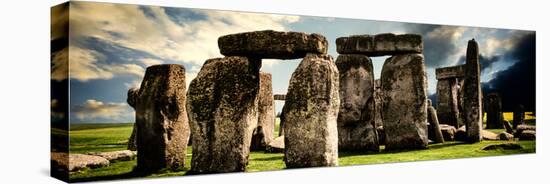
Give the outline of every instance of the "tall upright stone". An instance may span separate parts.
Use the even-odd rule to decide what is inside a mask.
[[[251,150],[265,150],[267,144],[274,139],[275,119],[274,101],[274,97],[272,87],[272,76],[270,73],[260,72],[260,86],[258,96],[259,101],[258,104],[258,123],[256,128],[254,129],[252,139],[251,146]]]
[[[377,128],[383,126],[382,119],[382,96],[380,83],[380,79],[376,79],[374,83],[375,89],[374,95],[375,103],[375,127]],[[379,136],[380,138],[380,135]]]
[[[441,130],[438,118],[436,109],[433,107],[430,99],[428,99],[428,111],[427,109],[428,117],[427,119],[429,124],[428,138],[429,138],[436,143],[442,143],[444,142],[444,138]]]
[[[347,54],[338,55],[336,62],[339,74],[339,86],[340,108],[337,121],[338,125],[338,144],[340,150],[367,151],[379,151],[378,139],[375,124],[374,75],[372,61],[368,56]]]
[[[486,122],[486,129],[502,129],[503,127],[503,122],[502,105],[500,96],[496,93],[490,93],[484,98],[485,100],[485,106],[484,104],[485,111],[487,115]]]
[[[138,94],[136,94],[135,102],[137,133],[136,137],[137,141],[137,149],[138,153],[136,170],[140,172],[154,172],[165,169],[172,170],[179,170],[184,167],[186,154],[186,150],[190,132],[189,128],[185,102],[186,96],[185,70],[182,65],[168,64],[166,65],[157,65],[151,66],[146,69],[145,75]]]
[[[513,116],[513,129],[516,129],[518,125],[520,125],[524,124],[525,117],[524,106],[522,105],[518,105],[515,110]]]
[[[387,59],[383,66],[381,76],[381,88],[383,96],[383,124],[386,137],[385,141],[386,145],[386,150],[413,149],[422,149],[427,148],[428,143],[427,120],[427,78],[425,70],[423,54],[403,54],[393,56]]]
[[[482,93],[480,83],[480,75],[479,54],[479,50],[477,42],[473,39],[468,42],[466,58],[465,73],[464,80],[463,109],[463,117],[466,128],[466,142],[474,143],[482,141],[482,133],[481,135],[482,127]]]
[[[137,125],[138,124],[134,123],[132,132],[130,138],[128,139],[127,148],[129,150],[136,151],[137,149],[137,141],[136,137],[137,131]],[[128,90],[127,97],[127,102],[135,111],[135,106],[139,92],[139,89],[135,88],[132,88]]]
[[[338,70],[331,57],[327,55],[307,54],[292,75],[290,81],[288,92],[286,96],[285,107],[287,110],[283,111],[285,119],[284,129],[285,133],[285,163],[287,168],[294,168],[324,166],[338,166],[338,142],[337,119],[340,102],[339,95],[339,75]]]
[[[193,154],[190,173],[216,173],[245,171],[248,162],[252,132],[257,127],[258,115],[258,108],[259,76],[260,60],[237,56],[217,58],[207,60],[196,77],[189,86],[187,108],[192,132],[193,146]]]
[[[459,127],[459,104],[458,106],[459,100],[459,89],[458,84],[456,78],[448,78],[446,79],[441,79],[437,81],[437,111],[439,120],[444,124],[447,124],[452,126]]]

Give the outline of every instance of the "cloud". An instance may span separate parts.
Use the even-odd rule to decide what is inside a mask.
[[[137,60],[139,60],[139,61],[147,67],[149,66],[163,64],[164,62],[160,60],[151,58],[142,58]]]
[[[73,106],[71,111],[78,120],[84,120],[95,121],[99,118],[113,120],[121,120],[128,117],[132,115],[133,110],[125,103],[117,103],[109,102],[111,103],[106,103],[92,99],[89,99],[82,104]]]
[[[94,79],[110,79],[117,75],[124,75],[143,76],[145,71],[142,67],[136,64],[112,64],[102,63],[99,61],[106,57],[102,54],[93,50],[84,49],[79,47],[74,46],[70,46],[69,49],[70,50],[69,55],[70,60],[69,73],[71,79],[75,79],[84,82]]]
[[[51,78],[52,80],[61,81],[67,79],[69,70],[68,63],[69,65],[69,54],[68,49],[66,46],[65,48],[59,51],[53,53],[52,59],[51,72]]]
[[[464,48],[460,47],[460,44],[457,44],[467,30],[466,27],[449,26],[439,25],[412,24],[408,24],[407,31],[411,33],[420,34],[423,36],[424,46],[424,53],[426,66],[429,68],[436,68],[456,65],[456,61],[460,58],[462,52],[465,52]]]

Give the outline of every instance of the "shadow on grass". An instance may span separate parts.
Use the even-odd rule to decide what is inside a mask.
[[[369,155],[390,154],[393,153],[403,153],[417,151],[427,150],[440,149],[444,148],[459,145],[466,144],[468,143],[460,142],[450,142],[448,143],[443,143],[428,145],[430,146],[426,149],[411,149],[391,150],[385,150],[381,148],[380,152],[368,151],[343,151],[339,152],[339,158],[350,157],[350,156]]]
[[[160,171],[156,173],[147,173],[136,171],[135,169],[131,171],[126,173],[112,175],[102,176],[96,176],[92,177],[80,178],[70,179],[70,182],[90,182],[110,180],[114,180],[133,179],[142,179],[150,177],[157,177],[165,175],[168,176],[177,176],[175,175],[170,175],[172,174],[176,174],[179,172],[187,172],[188,170],[189,169],[184,169],[177,171],[172,172],[168,171]],[[180,175],[176,175],[179,176],[183,176],[186,174],[182,174]]]
[[[275,156],[271,157],[259,158],[252,159],[250,160],[259,161],[274,161],[283,160],[283,156]]]

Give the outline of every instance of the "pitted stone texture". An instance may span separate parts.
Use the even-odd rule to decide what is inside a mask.
[[[136,135],[138,156],[136,170],[140,172],[156,172],[164,169],[173,170],[179,170],[183,168],[185,163],[186,151],[190,132],[185,104],[186,96],[185,70],[182,65],[168,64],[166,65],[156,65],[148,67],[140,87],[139,93],[135,104],[137,133]]]
[[[418,53],[422,53],[423,49],[422,35],[410,34],[397,35],[390,33],[384,33],[386,34],[370,35],[357,35],[346,37],[341,37],[336,39],[337,52],[341,54],[361,54],[369,56],[375,56],[394,55],[403,54]]]
[[[463,117],[466,128],[466,142],[474,143],[482,140],[482,118],[483,120],[482,111],[482,94],[480,82],[480,74],[479,51],[478,45],[476,41],[472,39],[468,43],[466,58],[464,84],[463,109],[464,113]]]
[[[486,129],[502,129],[503,127],[503,122],[502,105],[500,96],[496,93],[490,93],[485,98],[484,97],[485,101],[484,107],[486,112]]]
[[[381,88],[383,96],[383,122],[386,139],[386,150],[411,149],[422,149],[427,148],[428,143],[427,120],[427,79],[425,69],[423,56],[419,54],[406,54],[393,56],[387,59],[384,64],[381,75]]]
[[[308,54],[301,62],[291,77],[285,105],[286,111],[284,111],[285,121],[284,125],[285,137],[285,163],[287,168],[315,167],[320,166],[338,166],[338,142],[337,119],[340,102],[339,95],[339,75],[338,70],[331,57],[327,55]]]
[[[120,150],[120,151],[100,152],[96,152],[88,153],[88,155],[100,156],[108,160],[112,163],[112,162],[121,161],[127,161],[132,160],[136,157],[137,153],[136,151],[126,150]]]
[[[258,121],[257,126],[253,133],[251,145],[251,150],[265,150],[267,144],[274,139],[275,119],[275,108],[273,92],[272,87],[272,76],[270,73],[260,72],[260,85],[259,92],[257,98],[259,99],[258,106]]]
[[[263,31],[259,31],[240,33],[222,36],[218,40],[218,44],[221,54],[228,56],[245,56],[253,58],[291,59],[295,59],[305,57],[307,53],[326,54],[328,47],[328,42],[324,36],[317,34],[308,34],[300,32],[281,32],[269,30],[265,30]]]
[[[338,115],[338,142],[340,150],[367,151],[379,151],[378,137],[376,132],[374,118],[375,114],[374,87],[374,77],[372,61],[368,56],[360,55],[344,55],[338,55],[336,62],[339,73],[339,83],[340,109]]]
[[[464,76],[464,65],[460,65],[456,66],[446,67],[440,68],[436,68],[436,79],[439,80],[451,78],[463,78]]]
[[[378,127],[383,126],[382,119],[382,109],[383,109],[381,105],[382,105],[382,96],[380,83],[380,79],[376,79],[374,83],[375,85],[374,100],[375,98],[375,127]]]
[[[259,76],[260,60],[254,60],[244,57],[233,56],[229,57],[210,59],[205,62],[197,76],[191,83],[189,87],[187,107],[192,132],[193,146],[193,155],[191,163],[191,173],[197,174],[204,173],[216,173],[245,171],[248,162],[251,139],[253,131],[257,126],[258,116],[258,110]]]
[[[109,166],[110,162],[106,159],[102,157],[98,156],[81,154],[75,154],[71,153],[70,155],[69,153],[69,163],[68,170],[71,171],[77,171],[82,170],[86,168],[98,168],[102,167]]]
[[[460,116],[459,107],[459,86],[455,78],[451,78],[447,79],[438,80],[437,85],[437,109],[438,117],[441,123],[451,125],[459,128],[459,120]]]
[[[515,110],[513,116],[513,129],[516,129],[518,125],[520,125],[524,124],[525,117],[524,106],[522,105],[518,105]]]
[[[429,139],[433,140],[435,144],[436,143],[442,143],[445,141],[440,127],[439,122],[437,115],[437,112],[433,106],[429,105],[428,108],[428,115],[429,131],[428,135]],[[429,104],[431,104],[431,102],[429,99]]]

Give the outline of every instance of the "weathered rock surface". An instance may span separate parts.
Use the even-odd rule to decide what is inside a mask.
[[[445,141],[454,141],[455,139],[455,134],[457,131],[457,129],[453,126],[448,125],[444,124],[440,124],[440,128]]]
[[[218,44],[221,54],[228,56],[245,56],[253,58],[293,59],[305,57],[307,53],[326,54],[328,47],[328,42],[324,36],[317,34],[308,34],[300,32],[281,32],[269,30],[262,31],[259,31],[240,33],[221,36],[218,40]]]
[[[375,126],[378,127],[383,126],[382,119],[382,96],[380,83],[380,79],[376,79],[374,85],[375,83],[375,91],[374,95],[375,103]]]
[[[518,125],[520,125],[524,124],[525,120],[525,116],[524,107],[523,105],[518,105],[515,110],[513,116],[513,129],[516,129]]]
[[[517,143],[502,143],[500,144],[492,144],[484,147],[482,150],[495,150],[499,149],[506,150],[512,150],[523,149],[523,147]]]
[[[331,57],[327,55],[308,54],[301,62],[291,77],[285,105],[287,109],[284,113],[285,119],[284,127],[285,137],[285,163],[287,168],[313,167],[320,166],[338,166],[338,142],[337,119],[340,102],[339,95],[339,75],[338,70]]]
[[[82,170],[86,168],[97,168],[102,167],[109,166],[110,162],[106,159],[102,157],[98,156],[89,155],[81,154],[75,154],[71,153],[70,155],[69,153],[69,163],[68,170],[71,171],[75,171]]]
[[[272,87],[272,76],[270,73],[260,72],[260,86],[258,96],[258,121],[257,126],[253,132],[251,145],[250,150],[265,150],[267,143],[271,142],[274,138],[275,124],[275,108],[273,92]]]
[[[88,153],[88,155],[100,156],[108,160],[112,163],[112,162],[121,161],[127,161],[132,160],[136,157],[137,153],[136,151],[126,150],[122,150],[120,151],[100,152],[96,152]]]
[[[440,68],[436,68],[436,79],[439,80],[447,79],[452,78],[460,78],[464,77],[464,65],[459,65],[457,66],[446,67]]]
[[[421,35],[411,34],[407,34],[397,35],[390,33],[384,33],[386,34],[370,35],[357,35],[346,37],[341,37],[336,39],[337,52],[341,54],[360,54],[370,56],[397,55],[400,54],[422,53],[423,49],[423,44]]]
[[[467,140],[465,141],[472,143],[481,141],[482,137],[482,118],[483,120],[482,111],[482,94],[480,82],[480,73],[479,54],[479,50],[478,45],[476,41],[472,39],[468,43],[466,58],[465,72],[464,83],[463,110],[464,114],[463,117],[466,128]]]
[[[437,85],[437,110],[439,121],[443,124],[447,124],[452,126],[459,127],[459,119],[460,115],[459,106],[459,90],[457,79],[453,78],[449,78],[451,79],[446,79],[438,80]]]
[[[136,137],[137,133],[137,127],[136,123],[134,123],[131,135],[129,139],[128,138],[127,148],[128,150],[135,151],[137,150],[137,141]]]
[[[520,133],[519,134],[519,140],[536,140],[536,131],[532,130],[525,130]]]
[[[434,141],[434,143],[442,143],[445,141],[440,127],[438,119],[436,110],[431,106],[431,101],[429,100],[427,101],[430,101],[428,108],[428,116],[429,130],[428,137],[429,139]]]
[[[499,141],[500,140],[513,140],[514,138],[515,137],[511,134],[506,132],[502,132],[498,134]]]
[[[52,170],[52,173],[58,174],[60,176],[66,175],[69,170],[69,154],[65,152],[50,152],[50,158],[51,168],[56,170]]]
[[[273,141],[269,142],[267,146],[266,147],[266,152],[271,153],[284,153],[285,146],[284,143],[284,136],[280,136],[276,138]]]
[[[485,101],[484,107],[487,115],[486,124],[486,129],[502,129],[503,127],[503,122],[502,105],[500,96],[496,93],[490,93],[485,98],[484,97]]]
[[[378,137],[376,132],[374,118],[375,114],[374,85],[374,77],[372,61],[368,56],[360,55],[349,55],[343,54],[338,56],[336,63],[339,73],[339,84],[340,108],[338,114],[338,144],[340,150],[367,151],[379,151]]]
[[[135,105],[138,97],[139,91],[139,89],[137,88],[131,88],[128,90],[127,97],[127,102],[135,111]],[[136,151],[137,149],[137,141],[136,137],[137,131],[137,127],[136,123],[134,123],[132,132],[130,137],[128,140],[127,149],[129,150]]]
[[[483,129],[481,133],[482,135],[482,139],[485,140],[499,140],[499,139],[498,135],[490,131],[484,130]]]
[[[381,75],[381,88],[383,96],[383,124],[386,137],[385,140],[386,146],[386,150],[407,149],[422,149],[427,148],[428,143],[427,120],[427,79],[425,69],[423,56],[419,54],[406,54],[393,56],[387,59],[384,64]]]
[[[135,102],[137,134],[137,151],[138,151],[136,171],[141,172],[156,172],[164,169],[173,170],[179,170],[183,168],[185,163],[186,151],[190,132],[185,104],[186,96],[185,70],[183,66],[174,64],[168,64],[164,65],[156,65],[148,67]]]
[[[379,145],[385,145],[385,139],[386,135],[385,137],[384,127],[382,126],[377,126],[376,130],[378,135]]]
[[[233,57],[216,58],[207,60],[194,80],[190,83],[188,95],[187,107],[193,138],[193,155],[191,163],[191,173],[197,174],[202,173],[213,173],[245,171],[249,155],[252,134],[257,125],[258,113],[259,73],[261,61],[244,57],[233,56]]]

